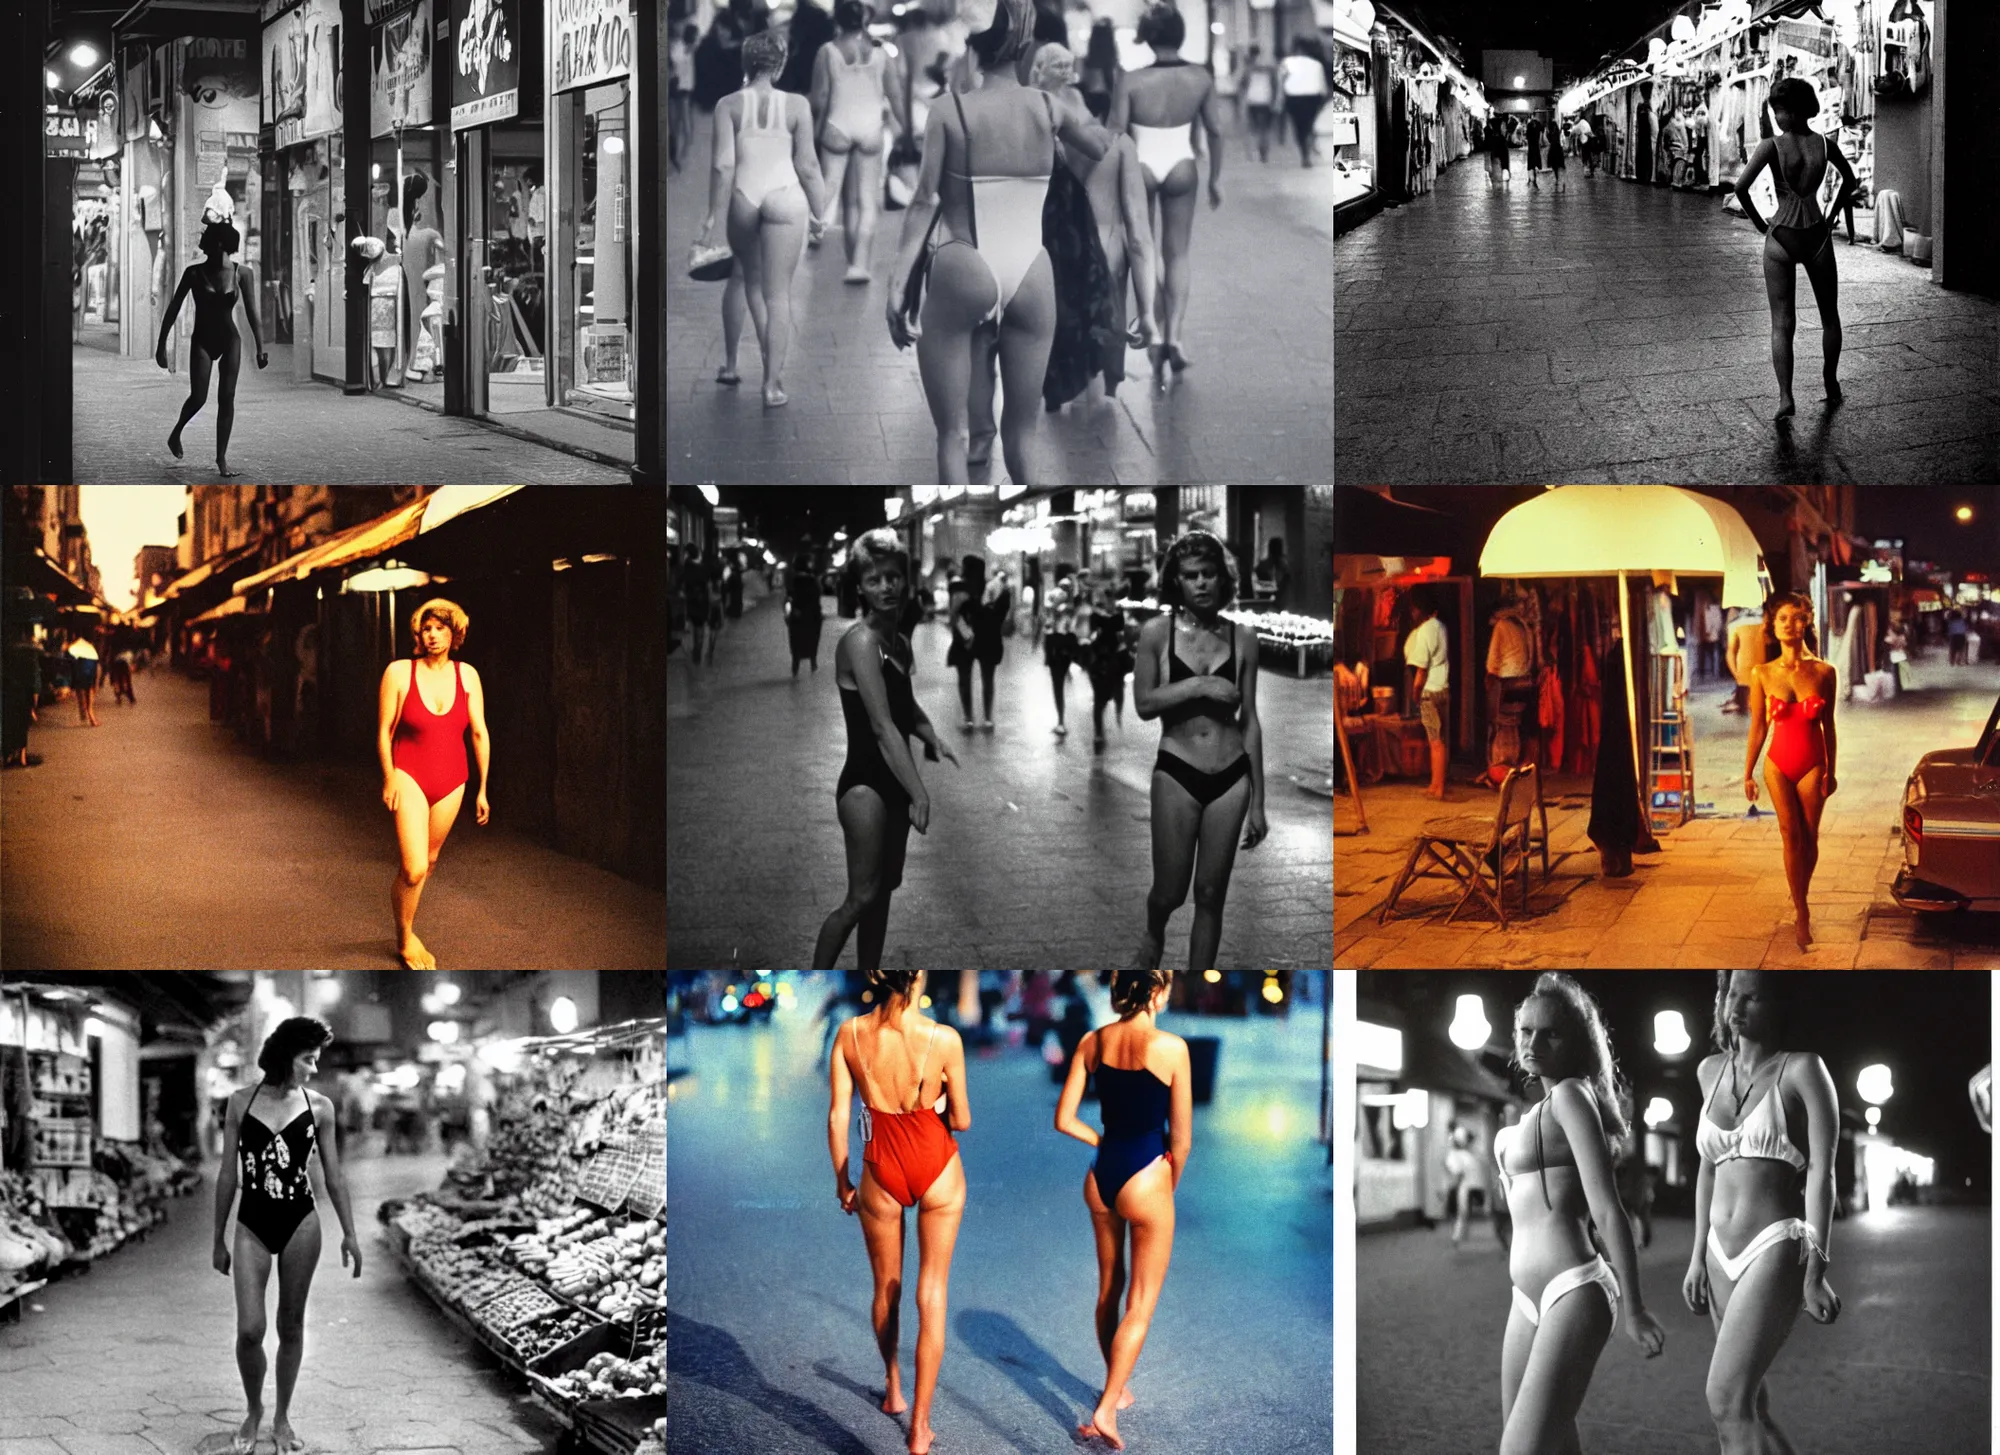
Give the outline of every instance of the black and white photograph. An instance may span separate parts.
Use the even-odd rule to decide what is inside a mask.
[[[22,58],[14,89],[22,114],[9,122],[6,318],[9,388],[0,400],[0,476],[45,484],[305,484],[664,484],[666,7],[643,0],[241,0],[187,7],[151,0],[30,0],[6,7],[0,49]],[[29,125],[30,73],[40,72],[42,126]]]
[[[1375,1455],[1502,1450],[1507,1455],[1667,1455],[1673,1452],[1965,1455],[1990,1449],[1992,1425],[1991,976],[1979,972],[1656,971],[1514,972],[1360,971],[1353,1038],[1357,1448]]]
[[[1353,145],[1337,149],[1343,182],[1335,246],[1336,462],[1345,483],[1569,483],[1965,485],[2000,481],[2000,242],[1987,163],[2000,132],[1986,94],[2000,33],[2000,10],[1968,0],[1426,0],[1424,4],[1335,2],[1337,68],[1371,76]]]
[[[1022,487],[670,487],[668,497],[667,808],[667,966],[679,970],[887,968],[1090,970],[1129,964],[1199,971],[1325,969],[1332,961],[1332,487],[1183,486],[1152,490],[1029,490]]]
[[[1338,61],[1326,5],[1296,0],[777,0],[670,6],[666,319],[670,481],[721,484],[1295,484],[1326,480],[1333,441],[1333,212],[1367,84]]]
[[[58,972],[0,980],[0,1450],[25,1455],[665,1455],[665,1238],[666,992],[658,972]]]

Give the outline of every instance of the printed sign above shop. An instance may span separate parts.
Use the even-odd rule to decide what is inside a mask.
[[[554,0],[552,43],[554,50],[553,89],[558,92],[629,76],[634,42],[629,0]]]
[[[408,0],[397,6],[378,6],[371,1],[371,10],[381,10],[385,18],[371,27],[371,135],[378,137],[389,135],[398,127],[426,127],[433,119],[431,0]]]
[[[267,2],[260,13],[267,20],[262,33],[262,123],[273,127],[276,146],[282,148],[339,130],[342,124],[340,73],[341,14],[339,0],[304,0],[287,10]]]
[[[98,145],[99,123],[95,116],[66,111],[45,113],[45,157],[86,157]]]
[[[452,68],[451,99],[451,124],[455,130],[513,117],[519,113],[520,54],[522,42],[519,0],[451,0],[454,34],[457,38]]]

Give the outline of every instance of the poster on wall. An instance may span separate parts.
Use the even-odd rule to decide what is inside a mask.
[[[378,4],[371,0],[371,13],[379,11],[382,17],[371,26],[371,136],[389,136],[397,126],[416,127],[429,125],[433,118],[431,0],[418,0],[398,5]]]
[[[304,0],[288,9],[268,2],[260,13],[265,20],[261,46],[262,123],[274,127],[275,146],[282,148],[337,131],[342,124],[341,19],[339,0]]]
[[[455,130],[513,117],[519,113],[520,54],[522,43],[519,0],[451,0],[453,20],[452,34],[457,38],[452,62],[451,123]]]
[[[553,28],[550,41],[554,49],[553,89],[559,92],[629,76],[634,42],[629,0],[553,0]]]

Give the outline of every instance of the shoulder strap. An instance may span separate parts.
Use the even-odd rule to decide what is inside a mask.
[[[254,1102],[255,1098],[263,1083],[260,1081],[253,1091],[252,1097],[245,1104],[242,1115],[247,1115],[250,1107]]]
[[[932,1031],[926,1042],[925,1048],[916,1070],[916,1080],[914,1088],[915,1103],[909,1110],[918,1110],[923,1104],[922,1087],[929,1054],[942,1023],[934,1022]]]
[[[462,702],[464,692],[462,670],[462,664],[454,659],[455,678],[458,690],[459,698]]]

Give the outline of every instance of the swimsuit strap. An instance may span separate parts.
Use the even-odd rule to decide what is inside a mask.
[[[969,129],[964,116],[960,94],[954,90],[952,100],[960,121],[966,156],[966,179],[968,190],[968,214],[972,235],[971,242],[976,252],[979,248],[977,217],[976,188],[973,179],[977,174],[970,153],[971,142]]]
[[[922,1089],[924,1076],[929,1054],[942,1023],[934,1022],[933,1029],[926,1043],[925,1049],[917,1068],[917,1076],[914,1092],[916,1100],[910,1111],[920,1110],[923,1104]]]
[[[1545,1208],[1553,1210],[1546,1182],[1546,1172],[1547,1166],[1543,1146],[1542,1122],[1545,1118],[1545,1113],[1552,1090],[1545,1085],[1545,1097],[1539,1108],[1535,1126],[1537,1168],[1541,1189],[1545,1203]]]

